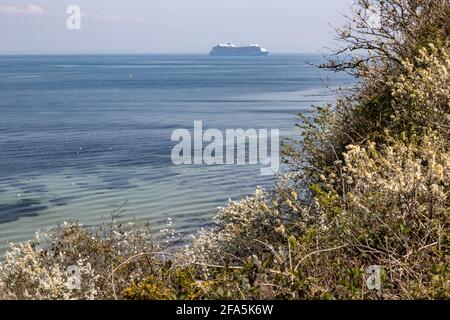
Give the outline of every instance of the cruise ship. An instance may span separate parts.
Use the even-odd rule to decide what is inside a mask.
[[[214,47],[210,52],[210,56],[267,56],[270,52],[256,44],[252,44],[245,46],[237,46],[233,44],[230,43],[226,44],[220,44]]]

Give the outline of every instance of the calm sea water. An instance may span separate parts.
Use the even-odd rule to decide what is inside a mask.
[[[252,192],[258,184],[268,186],[274,181],[272,177],[261,177],[258,166],[195,166],[176,167],[170,160],[172,131],[180,127],[192,130],[194,120],[202,120],[205,128],[278,128],[284,137],[295,135],[295,114],[309,110],[310,105],[333,101],[333,94],[326,86],[347,86],[351,80],[343,76],[325,72],[311,66],[306,62],[319,63],[321,57],[312,55],[278,55],[256,58],[213,58],[199,55],[49,55],[45,56],[0,56],[0,251],[4,250],[7,243],[26,240],[32,237],[35,230],[54,226],[64,221],[77,220],[86,225],[97,225],[115,209],[125,203],[122,220],[149,221],[157,230],[170,216],[178,233],[191,233],[210,223],[219,206],[224,206],[229,198],[237,199]]]

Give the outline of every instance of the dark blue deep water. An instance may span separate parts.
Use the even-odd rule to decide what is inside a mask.
[[[295,135],[295,114],[309,111],[311,105],[333,101],[333,94],[328,87],[348,86],[352,82],[349,78],[320,70],[308,63],[320,63],[320,56],[308,55],[277,55],[255,58],[215,58],[199,55],[49,55],[45,56],[0,56],[0,251],[7,243],[29,239],[36,229],[45,229],[67,220],[78,220],[86,225],[97,225],[114,209],[126,202],[122,219],[148,220],[157,228],[170,216],[178,232],[189,233],[209,224],[218,207],[225,205],[229,198],[237,199],[252,192],[257,185],[270,186],[274,178],[260,176],[259,166],[192,166],[179,167],[172,165],[170,157],[172,143],[170,139],[172,131],[178,128],[192,129],[194,120],[202,120],[205,128],[231,129],[236,128],[278,128],[284,137]]]

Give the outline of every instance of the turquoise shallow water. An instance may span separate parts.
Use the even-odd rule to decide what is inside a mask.
[[[229,198],[237,199],[252,192],[257,185],[271,186],[274,177],[261,177],[258,166],[173,166],[170,157],[172,143],[170,139],[173,130],[179,128],[192,130],[194,120],[203,120],[204,127],[224,130],[228,128],[279,128],[283,137],[295,135],[295,113],[308,111],[311,105],[333,101],[333,94],[327,87],[348,86],[352,80],[344,76],[322,71],[307,63],[320,63],[320,57],[313,55],[276,55],[254,58],[215,58],[199,55],[50,55],[46,56],[0,56],[0,251],[4,250],[7,243],[26,240],[33,236],[35,230],[50,227],[67,220],[77,220],[86,225],[97,225],[113,210],[125,202],[122,220],[136,219],[150,222],[157,230],[170,216],[178,233],[191,233],[210,223],[219,206],[224,206]]]

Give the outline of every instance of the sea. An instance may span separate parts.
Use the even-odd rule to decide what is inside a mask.
[[[322,56],[312,54],[272,55],[265,57],[210,57],[206,55],[158,55],[154,54],[112,55],[0,55],[0,252],[4,252],[8,244],[30,240],[37,230],[45,231],[67,222],[78,222],[88,227],[94,227],[110,220],[112,214],[120,211],[119,222],[148,222],[155,232],[164,227],[170,217],[177,235],[193,235],[201,228],[211,226],[213,217],[230,199],[237,200],[252,193],[258,185],[269,188],[275,183],[275,176],[261,176],[260,165],[175,165],[171,159],[171,151],[174,146],[171,136],[175,129],[193,130],[194,121],[201,121],[205,129],[279,129],[282,139],[298,137],[296,114],[311,112],[311,106],[334,102],[337,88],[351,87],[354,80],[344,74],[333,73],[315,67],[322,62]]]

